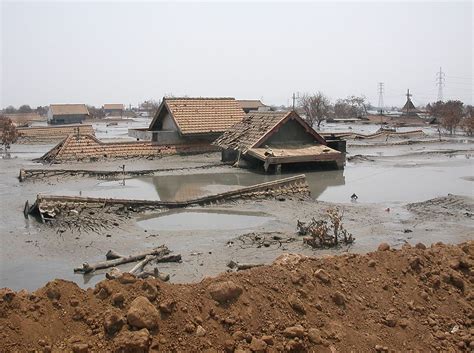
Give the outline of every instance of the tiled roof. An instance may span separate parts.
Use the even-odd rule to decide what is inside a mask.
[[[240,122],[236,124],[213,142],[213,144],[225,149],[241,150],[244,154],[251,148],[258,147],[261,142],[271,135],[277,125],[282,124],[291,118],[298,120],[301,124],[305,126],[306,130],[314,136],[321,144],[325,144],[325,140],[303,121],[295,111],[288,112],[251,112]]]
[[[215,150],[215,147],[205,144],[200,143],[176,145],[165,146],[161,145],[157,145],[150,141],[138,142],[133,141],[127,142],[117,142],[105,143],[100,141],[92,135],[82,134],[81,135],[71,134],[40,158],[40,160],[50,163],[59,163],[71,161],[84,161],[108,159],[113,159],[138,158],[142,157],[146,158],[155,156],[158,157],[171,154],[194,153],[201,153]]]
[[[230,148],[236,150],[240,149],[244,152],[255,145],[260,139],[263,136],[268,132],[291,112],[251,112],[241,121],[233,126],[216,140],[213,144],[226,149]]]
[[[106,110],[122,110],[124,109],[124,105],[122,104],[104,104],[103,108]]]
[[[50,107],[51,110],[53,115],[89,115],[88,109],[87,108],[85,104],[51,104]]]
[[[63,139],[72,134],[77,135],[87,134],[93,136],[95,135],[94,130],[92,125],[61,125],[57,126],[45,126],[35,127],[21,128],[17,128],[18,132],[23,140],[34,141],[50,141],[59,140]]]
[[[150,126],[152,130],[162,110],[166,107],[174,119],[182,135],[213,133],[222,133],[236,123],[242,120],[246,116],[238,103],[234,98],[164,98],[164,99]]]
[[[242,108],[243,109],[253,109],[257,110],[260,107],[266,107],[265,103],[264,105],[260,100],[237,100],[237,101]]]

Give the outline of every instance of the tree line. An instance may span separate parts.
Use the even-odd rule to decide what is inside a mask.
[[[452,134],[456,132],[456,129],[461,128],[467,135],[472,136],[474,133],[474,110],[472,105],[464,105],[464,103],[458,100],[450,100],[445,102],[439,101],[428,104],[426,107],[427,112],[434,118],[435,118],[438,124],[452,135]]]

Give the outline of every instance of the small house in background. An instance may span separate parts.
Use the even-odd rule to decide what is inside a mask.
[[[2,115],[7,118],[11,120],[15,126],[20,127],[25,127],[37,122],[43,122],[47,119],[36,112],[32,112],[30,113],[22,113],[2,114]]]
[[[151,140],[157,144],[168,145],[192,143],[199,143],[211,146],[211,142],[236,123],[242,120],[246,116],[237,101],[233,98],[164,98],[147,130],[129,129],[129,135],[144,140]]]
[[[81,123],[89,116],[89,112],[85,104],[51,104],[49,107],[47,120],[49,124],[74,124]]]
[[[234,125],[214,142],[215,146],[222,148],[222,162],[236,163],[240,166],[261,167],[267,172],[271,169],[276,170],[281,170],[282,166],[291,165],[306,165],[324,162],[330,164],[336,168],[343,168],[345,160],[345,154],[327,146],[327,141],[311,127],[294,111],[288,112],[253,112],[248,114],[246,118]]]
[[[270,107],[264,104],[259,100],[237,100],[237,101],[246,114],[252,111],[269,111]]]
[[[104,112],[106,116],[122,116],[124,111],[124,105],[122,104],[104,104],[103,106]]]

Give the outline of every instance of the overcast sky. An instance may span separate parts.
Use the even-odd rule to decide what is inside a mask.
[[[292,92],[312,92],[321,91],[334,100],[351,94],[367,96],[372,104],[378,104],[377,83],[385,83],[385,105],[404,105],[406,88],[412,92],[414,104],[423,104],[437,99],[436,73],[441,65],[446,74],[445,97],[472,103],[473,99],[473,6],[471,2],[303,2],[178,3],[154,2],[11,2],[1,0],[1,79],[0,106],[28,104],[34,106],[55,103],[85,103],[100,106],[104,103],[136,104],[146,99],[158,99],[166,94],[196,96],[228,96],[244,99],[261,99],[268,104],[289,104]]]

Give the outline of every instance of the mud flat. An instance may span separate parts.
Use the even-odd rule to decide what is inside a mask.
[[[115,161],[63,164],[60,169],[118,171],[125,162],[127,170],[154,170],[151,175],[127,177],[84,176],[80,174],[62,175],[28,180],[22,183],[17,180],[20,168],[54,170],[58,166],[43,166],[30,161],[50,149],[51,145],[13,145],[12,158],[0,160],[0,232],[2,243],[0,250],[0,285],[17,290],[24,288],[32,291],[55,277],[70,280],[83,287],[93,286],[105,277],[102,271],[95,276],[74,275],[72,268],[85,261],[101,261],[109,248],[127,254],[143,251],[162,244],[183,255],[183,264],[162,264],[162,269],[171,275],[171,282],[196,282],[207,276],[219,274],[228,269],[227,264],[230,260],[242,263],[269,263],[282,254],[291,252],[314,256],[332,255],[346,252],[363,253],[374,250],[381,241],[398,248],[407,243],[423,242],[428,245],[436,242],[457,243],[474,239],[474,230],[472,224],[473,204],[473,141],[462,137],[433,142],[433,135],[411,144],[392,144],[382,145],[357,141],[349,145],[349,159],[344,171],[313,170],[305,172],[312,198],[303,200],[289,198],[234,201],[218,205],[187,208],[184,214],[174,214],[167,218],[173,222],[143,225],[144,219],[168,216],[151,212],[127,212],[126,216],[112,213],[93,215],[105,226],[98,232],[39,224],[35,219],[24,219],[23,210],[25,200],[34,201],[38,194],[142,199],[172,201],[202,197],[302,173],[293,171],[279,175],[266,175],[219,164],[219,153],[185,156],[170,156],[153,160]],[[315,250],[303,244],[302,239],[296,235],[296,221],[323,217],[328,209],[336,206],[344,213],[343,224],[357,239],[351,246],[334,249]],[[358,196],[357,202],[351,202],[350,196],[355,192]],[[189,220],[194,214],[196,222]],[[258,218],[245,219],[245,215]]]

